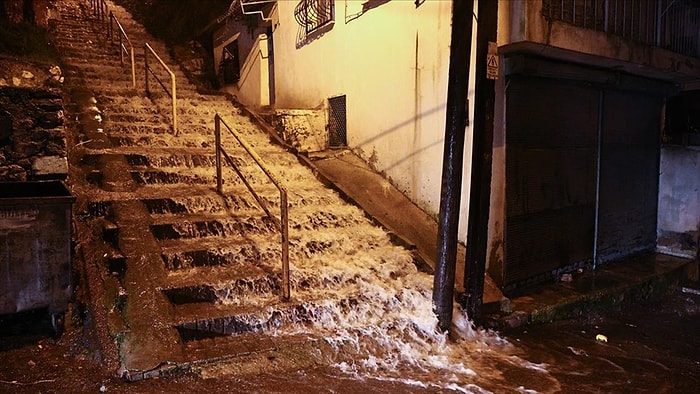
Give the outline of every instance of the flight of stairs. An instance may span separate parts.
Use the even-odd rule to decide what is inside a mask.
[[[425,295],[430,292],[431,277],[417,271],[410,252],[392,243],[387,233],[373,224],[360,209],[348,204],[321,183],[292,154],[270,142],[270,137],[224,96],[199,94],[168,54],[166,46],[149,36],[123,8],[107,2],[136,47],[137,87],[132,87],[129,66],[120,64],[117,46],[109,43],[104,25],[92,14],[89,0],[67,0],[57,3],[58,14],[52,22],[53,39],[62,58],[67,87],[72,100],[67,109],[70,166],[69,185],[77,200],[74,210],[77,250],[84,262],[89,291],[103,311],[104,327],[117,345],[123,375],[131,380],[157,376],[178,368],[259,355],[294,347],[307,349],[308,363],[320,362],[316,350],[323,348],[339,325],[357,326],[358,333],[372,326],[402,327],[401,314],[396,312],[402,302],[411,303],[409,290]],[[281,234],[232,169],[225,166],[223,194],[216,192],[214,117],[217,113],[255,149],[289,191],[291,301],[281,300]],[[177,74],[178,135],[172,131],[170,99],[151,78],[151,97],[144,91],[143,44],[147,41]],[[222,143],[274,214],[280,211],[278,191],[225,129]],[[384,296],[378,307],[367,297],[373,291]],[[349,316],[366,316],[367,321],[347,321]],[[408,289],[407,283],[422,283],[419,289]],[[387,308],[393,313],[365,310]]]

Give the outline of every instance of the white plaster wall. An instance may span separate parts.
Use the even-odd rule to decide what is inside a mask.
[[[658,230],[682,233],[699,231],[700,221],[700,150],[688,149],[680,147],[664,147],[661,151],[659,190]]]
[[[260,34],[256,40],[252,50],[245,62],[241,65],[240,78],[237,84],[237,90],[235,93],[238,101],[247,106],[254,107],[266,106],[270,104],[269,95],[269,62],[268,39],[266,35]]]
[[[426,1],[417,9],[413,1],[394,0],[380,5],[351,20],[361,9],[365,0],[336,0],[335,23],[331,29],[310,42],[301,43],[303,28],[294,21],[293,14],[297,1],[279,1],[278,8],[280,22],[273,32],[274,52],[275,108],[319,108],[329,97],[345,94],[347,101],[348,144],[378,170],[383,172],[405,194],[430,214],[437,216],[439,208],[451,26],[452,1]],[[471,131],[467,130],[465,157],[460,240],[465,241]]]

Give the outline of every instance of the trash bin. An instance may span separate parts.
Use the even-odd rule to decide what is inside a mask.
[[[71,216],[72,204],[75,199],[60,181],[46,181],[42,182],[0,182],[0,316],[19,312],[46,308],[50,315],[55,337],[61,336],[64,326],[64,317],[72,294],[71,277]]]

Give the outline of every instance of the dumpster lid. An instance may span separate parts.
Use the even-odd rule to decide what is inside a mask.
[[[34,202],[42,200],[59,201],[73,202],[75,198],[61,181],[29,181],[27,182],[0,182],[0,203],[4,204],[16,202],[26,202],[29,200]]]

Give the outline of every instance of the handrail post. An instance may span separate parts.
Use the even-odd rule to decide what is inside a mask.
[[[281,220],[280,227],[281,225],[282,257],[282,295],[284,300],[290,300],[290,289],[289,266],[289,248],[288,225],[288,213],[287,192],[282,188],[280,188],[280,198]]]
[[[136,88],[136,75],[135,56],[134,49],[133,45],[130,45],[130,57],[131,65],[132,83],[132,87]]]
[[[178,132],[177,117],[178,116],[177,111],[177,106],[176,83],[176,77],[174,73],[171,73],[172,95],[172,103],[173,121],[172,119],[173,125],[173,131],[175,136],[178,136]]]
[[[114,16],[112,12],[110,10],[109,17],[109,22],[107,32],[109,38],[110,44],[113,44],[113,26]]]
[[[215,160],[216,164],[217,191],[221,194],[223,185],[222,176],[221,150],[220,120],[220,119],[218,112],[215,116],[215,133],[216,155]]]
[[[149,85],[148,76],[149,71],[148,58],[148,49],[147,44],[144,44],[144,53],[145,73],[145,87],[146,95],[150,97]]]

